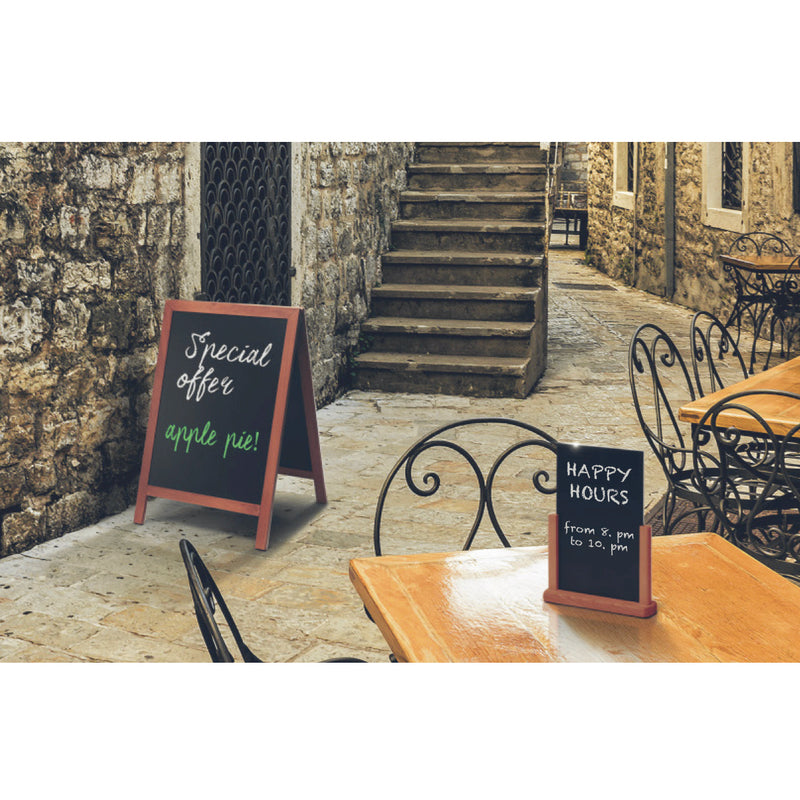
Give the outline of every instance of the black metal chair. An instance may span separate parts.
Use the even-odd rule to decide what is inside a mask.
[[[245,644],[223,597],[208,569],[194,546],[185,538],[180,540],[180,550],[187,573],[193,601],[195,613],[204,641],[213,662],[222,663],[232,663],[236,661],[225,639],[215,616],[216,608],[220,609],[243,662],[262,662]],[[355,658],[337,658],[328,660],[324,663],[345,662],[367,663]]]
[[[793,348],[793,344],[800,333],[800,256],[796,256],[785,272],[775,277],[772,282],[770,299],[771,303],[770,351],[765,368],[769,367],[769,360],[776,337],[776,329],[779,329],[780,357],[788,357]]]
[[[664,535],[670,534],[680,522],[693,514],[697,516],[698,530],[705,530],[707,513],[710,509],[692,483],[692,441],[689,426],[684,429],[677,419],[677,409],[686,402],[697,399],[691,377],[681,354],[668,334],[656,325],[649,323],[639,326],[633,335],[629,350],[629,380],[635,409],[646,440],[658,459],[667,481],[667,490],[664,497],[662,512]],[[685,501],[689,507],[675,514],[679,499]]]
[[[717,317],[708,312],[700,311],[695,314],[690,324],[690,336],[691,358],[696,388],[699,396],[704,396],[733,383],[746,379],[750,375],[737,343],[731,333]]]
[[[373,534],[375,554],[379,556],[384,552],[382,537],[388,498],[402,501],[403,526],[415,530],[415,519],[407,501],[415,496],[429,503],[446,503],[444,485],[459,493],[458,500],[451,500],[471,522],[460,546],[465,551],[472,547],[484,518],[487,513],[493,533],[504,547],[510,547],[509,535],[501,524],[498,506],[504,480],[499,474],[513,473],[514,488],[531,485],[534,490],[546,495],[555,494],[556,440],[545,432],[524,422],[502,417],[470,418],[444,425],[428,433],[411,445],[397,461],[386,478],[379,494],[374,519]],[[456,520],[447,517],[447,509],[440,506],[438,528],[447,529]],[[411,547],[415,550],[436,548],[437,544],[415,538]],[[464,480],[456,488],[453,484],[456,473]],[[542,531],[546,532],[546,516],[542,515]],[[422,509],[421,513],[430,518],[430,509]],[[404,481],[394,479],[402,472]]]
[[[786,283],[781,270],[767,271],[750,269],[731,263],[722,262],[724,270],[733,281],[736,295],[732,311],[725,325],[729,329],[736,327],[736,341],[738,345],[744,318],[749,319],[753,340],[749,368],[750,374],[753,373],[758,342],[765,325],[769,319],[769,349],[764,367],[768,368],[774,345],[776,328],[780,326],[781,356],[786,352],[785,343],[788,316],[784,301],[788,295],[787,291],[790,287]],[[742,258],[770,256],[795,256],[795,251],[790,244],[775,234],[757,231],[737,236],[729,247],[728,255]]]
[[[788,392],[760,390],[740,392],[724,398],[707,411],[695,429],[693,448],[693,464],[695,485],[715,515],[721,535],[776,571],[800,583],[800,438],[800,423],[785,433],[776,432],[767,420],[751,407],[753,399],[769,396],[795,398],[800,404],[800,396]]]

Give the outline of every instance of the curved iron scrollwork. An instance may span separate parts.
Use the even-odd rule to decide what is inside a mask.
[[[700,311],[695,314],[690,324],[690,340],[693,371],[697,390],[700,396],[712,393],[732,382],[736,382],[748,378],[748,371],[737,343],[729,331],[718,318],[708,312]]]
[[[437,469],[423,465],[422,455],[431,452],[457,455],[462,460],[474,478],[477,494],[477,507],[470,527],[462,546],[463,550],[469,550],[487,512],[493,530],[504,547],[511,547],[510,542],[499,520],[496,486],[499,473],[512,456],[526,450],[528,456],[540,451],[546,460],[546,465],[533,470],[529,477],[532,489],[547,496],[555,493],[555,457],[557,442],[553,437],[536,427],[517,420],[499,417],[469,419],[444,425],[427,434],[416,442],[399,458],[385,480],[379,495],[374,520],[373,534],[375,554],[382,555],[381,530],[387,498],[391,489],[396,488],[395,479],[402,470],[406,488],[419,497],[433,497],[444,487],[443,477]],[[487,426],[491,425],[520,430],[523,438],[505,446],[487,469],[481,467],[479,458],[454,439],[466,430],[480,425]]]
[[[209,142],[202,145],[202,263],[204,299],[221,302],[236,302],[286,306],[291,304],[291,145],[287,142]]]
[[[715,513],[719,533],[781,574],[800,581],[800,440],[800,424],[781,434],[752,407],[753,399],[767,396],[786,397],[800,401],[800,397],[787,392],[762,390],[734,394],[716,404],[705,414],[696,430],[693,455],[695,485]],[[701,431],[708,432],[701,443],[698,435]]]
[[[699,530],[705,529],[705,516],[710,509],[692,483],[691,450],[690,433],[678,421],[676,411],[683,403],[696,399],[694,387],[683,357],[671,338],[663,329],[650,322],[639,327],[633,335],[629,351],[629,380],[635,409],[646,440],[658,459],[667,481],[667,487],[662,510],[664,534],[670,534],[683,519],[696,514]],[[676,503],[679,498],[691,503],[690,509],[675,516]]]
[[[770,254],[792,256],[794,252],[787,242],[775,234],[762,231],[755,231],[750,233],[740,235],[734,240],[729,249],[729,254],[750,254],[758,256]]]

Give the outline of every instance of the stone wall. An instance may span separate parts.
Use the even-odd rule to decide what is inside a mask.
[[[613,204],[613,152],[611,142],[591,142],[589,146],[589,232],[586,259],[595,267],[636,287],[662,296],[666,291],[664,204],[665,182],[665,143],[637,142],[637,187],[633,209],[627,209]],[[711,226],[703,221],[703,142],[676,142],[675,147],[675,289],[672,299],[675,303],[725,316],[733,302],[732,284],[722,270],[719,258],[739,233]],[[746,150],[743,231],[767,231],[778,234],[800,250],[800,217],[792,209],[792,143],[751,142]]]
[[[197,225],[197,149],[182,144],[71,143],[0,143],[0,494],[0,557],[124,509],[135,497],[164,300],[168,297],[191,296],[198,287]]]
[[[561,188],[566,191],[586,191],[588,176],[588,142],[564,142],[563,147],[563,153],[561,173]]]
[[[360,325],[369,314],[372,288],[381,281],[380,254],[388,249],[391,223],[397,216],[399,195],[406,185],[406,168],[413,155],[413,143],[316,142],[293,144],[293,264],[297,270],[291,302],[305,308],[312,360],[314,386],[318,405],[330,401],[349,384],[352,355],[359,346]]]

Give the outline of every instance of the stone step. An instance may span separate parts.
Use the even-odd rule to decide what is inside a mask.
[[[529,163],[547,162],[548,149],[541,148],[539,143],[521,142],[419,142],[415,149],[415,162],[420,163],[478,163],[482,162]]]
[[[545,220],[545,192],[506,192],[472,191],[451,192],[434,190],[432,191],[406,191],[400,195],[400,216],[405,219],[422,218],[438,219],[445,218],[480,218],[500,220]]]
[[[474,251],[416,250],[409,249],[388,251],[381,256],[383,263],[391,263],[396,264],[403,263],[469,265],[478,266],[482,265],[491,266],[516,266],[532,268],[541,268],[544,263],[543,255],[496,251],[486,252],[479,250]]]
[[[525,396],[544,370],[546,354],[546,206],[547,152],[536,143],[454,142],[416,143],[415,163],[408,168],[408,189],[400,196],[399,219],[391,224],[390,251],[382,255],[382,284],[371,291],[371,317],[361,327],[370,350],[356,357],[355,385],[370,390],[458,394],[480,396]]]
[[[421,285],[401,284],[384,284],[372,290],[372,314],[378,317],[415,317],[424,319],[532,321],[536,319],[537,305],[541,303],[542,289],[537,287]]]
[[[447,191],[479,189],[501,191],[543,191],[546,187],[546,164],[479,164],[416,163],[409,166],[407,172],[409,190],[443,190]]]
[[[526,358],[475,357],[367,352],[356,357],[356,386],[362,390],[373,391],[452,394],[456,395],[498,397],[509,396],[526,397],[536,379],[531,373],[531,360]]]
[[[374,351],[399,353],[507,357],[526,357],[529,353],[534,322],[513,322],[482,320],[457,320],[376,317],[365,322],[362,329]]]
[[[542,251],[546,226],[544,221],[474,219],[448,220],[405,219],[396,221],[392,224],[391,241],[392,249],[442,250],[468,250],[473,251],[481,249],[508,252],[537,253]]]
[[[382,282],[393,284],[503,285],[508,286],[540,286],[542,281],[544,262],[544,256],[513,253],[492,253],[460,251],[426,251],[398,250],[382,254]]]

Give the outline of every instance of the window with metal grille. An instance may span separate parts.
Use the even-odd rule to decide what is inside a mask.
[[[721,205],[723,209],[742,210],[742,142],[722,142],[721,175]]]
[[[612,205],[622,208],[632,209],[634,204],[634,195],[636,179],[636,142],[613,142],[613,190]]]
[[[792,142],[793,158],[793,167],[792,171],[793,177],[793,208],[795,212],[800,213],[800,142]]]
[[[635,164],[635,142],[627,142],[627,157],[626,162],[627,166],[626,179],[626,191],[630,192],[634,192]]]

